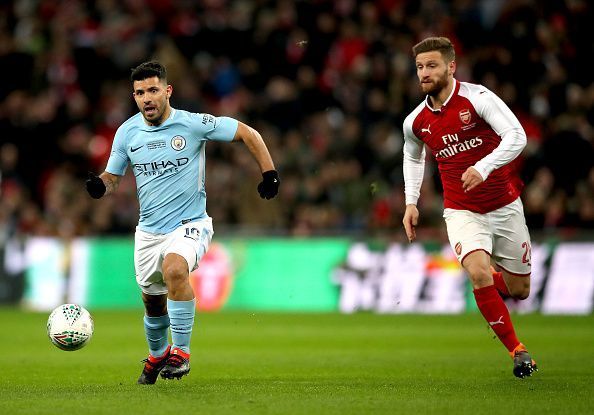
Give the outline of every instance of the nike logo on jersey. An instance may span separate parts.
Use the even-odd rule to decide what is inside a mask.
[[[431,134],[430,127],[430,123],[429,126],[426,128],[422,128],[421,130],[422,134],[424,132],[429,132],[427,133]]]
[[[502,325],[504,324],[503,319],[503,314],[498,320],[493,322],[489,322],[489,325],[492,326],[496,325],[497,324],[502,324]]]
[[[132,147],[130,149],[131,152],[134,152],[142,148],[144,146],[140,146],[136,148]]]

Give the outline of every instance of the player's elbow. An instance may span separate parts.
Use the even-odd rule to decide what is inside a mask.
[[[234,140],[237,141],[242,141],[247,144],[257,141],[261,138],[260,134],[253,128],[248,125],[238,121],[238,128]]]
[[[517,132],[517,142],[520,148],[520,151],[523,151],[525,148],[527,144],[527,136],[523,128],[520,128]]]

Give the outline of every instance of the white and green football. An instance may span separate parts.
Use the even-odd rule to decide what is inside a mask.
[[[52,343],[61,350],[70,351],[75,351],[85,346],[89,341],[93,335],[94,327],[93,321],[89,312],[81,306],[76,304],[62,304],[53,310],[48,318],[47,327],[47,333]]]

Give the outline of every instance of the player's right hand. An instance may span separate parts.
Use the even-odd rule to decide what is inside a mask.
[[[87,191],[92,198],[97,199],[101,198],[106,192],[106,187],[102,179],[98,176],[91,172],[88,172],[88,176],[85,183]]]
[[[270,170],[262,173],[263,180],[259,184],[257,188],[261,198],[266,199],[270,199],[274,197],[278,194],[278,190],[280,183],[280,179],[276,170]]]
[[[410,204],[406,206],[406,208],[403,220],[403,223],[407,237],[409,242],[413,242],[416,238],[416,231],[415,229],[418,223],[419,213],[416,205]]]

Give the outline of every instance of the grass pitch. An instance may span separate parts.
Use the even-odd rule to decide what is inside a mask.
[[[47,414],[70,413],[99,414],[332,414],[587,414],[594,408],[594,317],[558,317],[535,315],[514,315],[517,332],[539,362],[540,371],[531,378],[520,380],[513,377],[511,359],[478,314],[447,316],[375,315],[232,313],[198,314],[192,342],[192,372],[180,381],[159,380],[155,386],[140,386],[135,384],[142,367],[140,360],[147,356],[142,326],[142,311],[91,311],[95,321],[95,336],[85,348],[74,352],[63,352],[51,345],[45,333],[47,314],[0,308],[0,369],[0,414]]]

